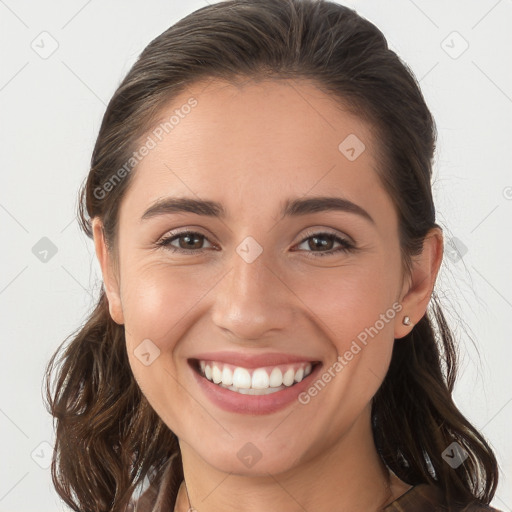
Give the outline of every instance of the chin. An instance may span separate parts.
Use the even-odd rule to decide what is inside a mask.
[[[268,476],[286,472],[295,468],[300,462],[306,458],[306,453],[299,452],[292,442],[286,441],[282,439],[278,440],[265,439],[265,434],[252,442],[248,436],[232,438],[223,446],[218,446],[215,450],[211,450],[211,445],[202,446],[195,450],[206,463],[221,472],[244,476]]]

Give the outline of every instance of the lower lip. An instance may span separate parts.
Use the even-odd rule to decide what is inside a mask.
[[[310,386],[312,380],[321,368],[321,364],[317,364],[309,375],[300,382],[286,389],[266,395],[245,395],[220,387],[199,374],[196,370],[192,369],[194,376],[200,387],[211,402],[220,408],[226,411],[244,414],[258,415],[269,414],[283,409],[292,403],[298,401],[298,396]]]

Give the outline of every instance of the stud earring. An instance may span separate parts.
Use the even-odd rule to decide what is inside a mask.
[[[403,324],[408,326],[411,325],[411,321],[409,316],[405,316],[403,319]]]

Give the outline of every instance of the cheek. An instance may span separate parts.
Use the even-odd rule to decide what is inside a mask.
[[[325,329],[326,336],[334,342],[339,352],[344,351],[357,336],[376,324],[380,334],[384,337],[393,337],[393,320],[396,315],[397,305],[395,301],[399,287],[400,272],[398,261],[394,266],[390,264],[391,258],[375,257],[366,261],[328,269],[317,269],[309,273],[298,276],[294,281],[294,291],[314,314],[317,322]],[[383,324],[381,314],[386,316]]]
[[[197,273],[188,268],[173,268],[169,265],[164,263],[153,263],[146,265],[134,265],[130,267],[130,272],[125,272],[125,277],[121,291],[126,330],[141,339],[149,338],[154,340],[163,351],[173,348],[174,342],[182,337],[186,328],[190,329],[190,321],[198,314],[201,298],[215,285],[215,274],[209,277],[205,272]]]
[[[141,390],[153,408],[166,424],[176,433],[181,435],[186,431],[185,426],[188,417],[201,418],[205,413],[188,394],[183,392],[183,366],[180,362],[181,339],[194,339],[189,333],[203,313],[201,300],[214,285],[218,278],[213,272],[210,277],[203,273],[195,273],[189,268],[171,268],[169,264],[152,262],[148,265],[126,260],[122,283],[121,292],[125,322],[126,341],[129,360],[132,372]],[[144,353],[149,353],[149,365],[145,365],[142,359]],[[185,418],[179,413],[184,410],[191,411]],[[189,432],[191,425],[186,425]],[[153,345],[144,340],[150,340]],[[190,342],[186,347],[190,349]]]
[[[325,378],[331,391],[318,400],[317,405],[325,405],[339,422],[344,422],[346,417],[355,417],[371,399],[379,387],[387,372],[391,358],[394,341],[394,323],[398,321],[401,307],[396,301],[400,280],[400,262],[398,254],[378,255],[352,265],[316,271],[314,278],[303,276],[297,282],[297,293],[314,314],[317,324],[332,347],[332,366],[325,368]],[[312,393],[316,396],[317,390],[311,389]]]

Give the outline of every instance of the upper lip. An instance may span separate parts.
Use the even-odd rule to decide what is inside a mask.
[[[294,363],[305,362],[315,363],[319,360],[307,356],[303,356],[281,353],[275,353],[253,354],[225,351],[219,352],[211,352],[199,354],[189,358],[197,360],[221,362],[235,366],[239,366],[245,368],[258,368],[268,366],[274,366]]]

